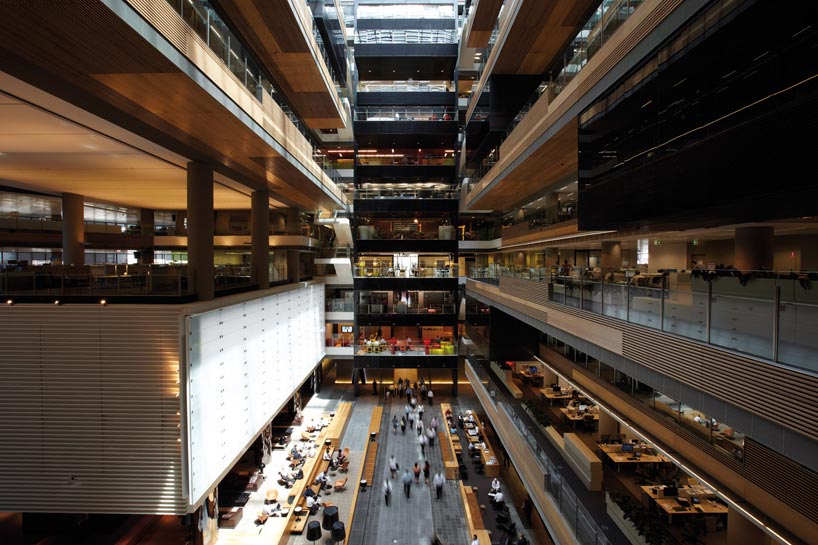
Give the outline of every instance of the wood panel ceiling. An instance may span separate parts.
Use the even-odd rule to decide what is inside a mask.
[[[561,54],[586,21],[595,7],[599,4],[599,0],[525,0],[520,7],[492,70],[493,74],[518,75],[526,75],[543,74],[553,62],[557,55]]]
[[[467,201],[467,209],[478,210],[508,210],[531,201],[533,197],[546,191],[552,185],[563,182],[567,178],[578,174],[578,123],[575,117],[549,139],[545,144],[535,150],[520,164],[499,181],[480,194]],[[493,168],[499,168],[501,172],[504,166],[512,162],[502,160]]]
[[[309,126],[314,129],[344,128],[345,116],[337,99],[334,84],[325,80],[323,68],[316,63],[311,52],[312,35],[303,33],[299,17],[288,0],[220,0],[219,4],[237,30],[257,55],[259,59],[270,72],[281,92]]]
[[[474,12],[468,34],[466,45],[470,48],[486,48],[492,32],[494,28],[504,0],[476,0],[472,5]]]
[[[0,22],[0,69],[25,82],[188,159],[208,162],[219,172],[251,189],[272,188],[274,198],[287,205],[305,209],[334,208],[335,204],[325,192],[296,168],[288,169],[285,178],[269,185],[269,178],[277,179],[277,173],[268,171],[258,157],[275,158],[280,154],[247,125],[245,114],[240,118],[196,81],[173,65],[157,48],[142,38],[125,22],[100,2],[56,3],[43,1],[5,4]],[[252,105],[252,98],[225,70],[217,69],[208,74],[222,77],[214,83],[235,91],[237,99]],[[128,191],[136,193],[138,186],[117,183],[112,194],[128,200]],[[166,201],[161,198],[153,207],[161,209]],[[195,40],[188,40],[189,47],[196,47]]]

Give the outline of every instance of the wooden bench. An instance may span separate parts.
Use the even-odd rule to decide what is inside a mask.
[[[447,432],[439,431],[438,434],[438,441],[441,448],[444,464],[444,474],[446,479],[453,480],[457,479],[459,466],[454,454],[451,443],[446,439]]]
[[[378,442],[370,440],[367,447],[364,464],[363,472],[361,478],[366,480],[370,486],[374,481],[375,466],[378,448]],[[369,428],[369,437],[373,433],[379,433],[383,411],[383,407],[377,406],[373,411]]]
[[[490,533],[486,530],[479,501],[471,486],[464,485],[461,481],[459,486],[465,510],[466,518],[469,531],[469,536],[477,535],[480,545],[491,545]]]
[[[294,503],[293,508],[298,507],[302,507],[302,513],[300,517],[292,517],[289,527],[290,534],[302,534],[309,519],[309,514],[306,507],[306,498],[303,494],[309,487],[317,496],[321,491],[321,485],[313,483],[321,472],[328,472],[330,462],[327,460],[320,459],[314,464],[312,469],[309,473],[309,476],[305,471],[304,484],[301,488],[299,495]],[[290,490],[295,490],[295,486],[294,488]]]
[[[352,408],[352,402],[341,402],[335,412],[335,415],[329,425],[325,430],[327,439],[331,440],[335,445],[340,444],[340,440],[343,435],[347,425]]]

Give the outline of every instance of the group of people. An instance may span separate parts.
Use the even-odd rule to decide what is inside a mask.
[[[431,388],[431,385],[427,385],[422,377],[419,382],[412,383],[407,379],[399,378],[396,384],[396,394],[400,397],[406,396],[408,404],[412,404],[414,398],[414,404],[426,400],[430,406],[433,405],[434,394]]]
[[[427,459],[422,466],[417,461],[410,472],[409,468],[405,468],[400,478],[403,485],[404,493],[407,499],[411,497],[412,482],[414,481],[415,486],[420,486],[421,473],[425,485],[434,485],[436,492],[436,499],[441,499],[446,478],[441,471],[432,476],[430,463]],[[385,479],[382,488],[384,495],[386,505],[390,506],[392,492],[393,488],[391,480],[396,479],[400,469],[397,461],[393,454],[389,461],[390,478]]]

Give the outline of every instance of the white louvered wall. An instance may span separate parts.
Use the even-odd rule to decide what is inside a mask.
[[[178,379],[182,322],[178,305],[1,305],[0,310],[0,511],[110,513],[186,513],[187,501],[183,496],[182,481]]]

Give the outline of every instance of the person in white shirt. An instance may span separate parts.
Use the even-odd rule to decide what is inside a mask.
[[[389,465],[391,476],[392,479],[395,479],[398,469],[398,464],[394,455],[393,454],[390,458]]]
[[[474,535],[473,536],[473,540],[472,540],[470,545],[480,545],[476,534]]]
[[[442,496],[443,487],[445,483],[445,478],[442,472],[438,472],[435,476],[433,481],[436,491],[436,499],[440,499]]]
[[[434,395],[432,390],[430,389],[429,388],[427,395],[428,403],[431,407],[433,404],[433,397]]]
[[[318,510],[319,504],[315,496],[308,496],[306,499],[306,506],[310,514],[314,515]]]
[[[504,502],[504,496],[502,492],[498,491],[495,495],[493,499],[493,501],[497,504]]]
[[[491,484],[491,488],[493,492],[497,492],[500,491],[501,486],[499,480],[496,478],[494,478]]]

